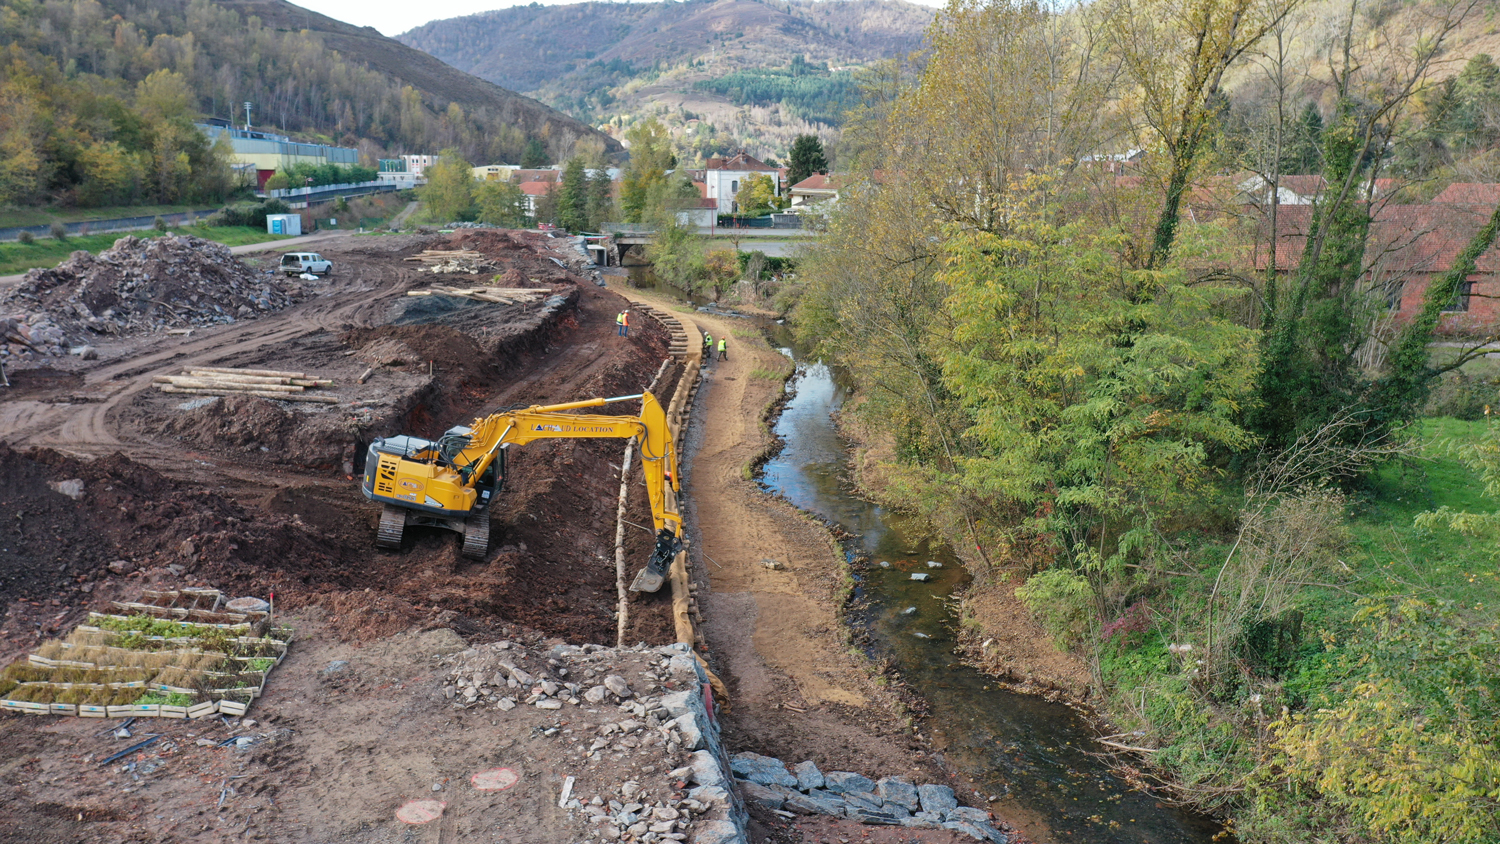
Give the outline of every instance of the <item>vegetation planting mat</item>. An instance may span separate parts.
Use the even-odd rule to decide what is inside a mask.
[[[145,591],[138,602],[112,602],[112,613],[92,613],[64,639],[46,641],[33,653],[0,671],[0,708],[27,713],[97,717],[147,717],[198,718],[220,713],[241,716],[260,694],[271,671],[286,657],[292,629],[272,622],[265,602],[241,599],[229,606],[218,589],[195,588],[170,591]]]

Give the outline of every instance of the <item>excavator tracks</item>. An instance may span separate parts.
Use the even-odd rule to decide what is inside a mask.
[[[462,552],[462,556],[473,559],[482,559],[487,555],[489,543],[490,524],[488,510],[480,509],[466,520],[464,527],[464,538]]]
[[[388,504],[383,507],[376,542],[377,547],[395,550],[400,548],[406,520],[407,511],[403,508]]]

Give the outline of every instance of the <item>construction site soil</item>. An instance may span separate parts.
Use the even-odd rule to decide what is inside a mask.
[[[453,533],[412,527],[399,553],[373,547],[380,509],[357,491],[365,448],[374,437],[405,433],[428,437],[501,408],[637,393],[650,385],[665,402],[683,374],[681,362],[668,362],[668,334],[651,319],[634,319],[628,338],[618,336],[614,317],[629,303],[592,282],[576,248],[539,233],[478,230],[452,234],[338,238],[319,246],[337,269],[331,277],[303,282],[283,301],[189,333],[131,330],[99,334],[96,359],[50,356],[10,368],[11,388],[0,390],[0,664],[8,663],[116,600],[132,600],[142,589],[208,585],[229,594],[274,597],[276,612],[300,629],[287,664],[260,704],[265,749],[242,755],[203,752],[206,739],[253,724],[168,722],[149,728],[172,738],[178,755],[195,759],[148,776],[96,767],[99,722],[0,715],[0,841],[419,840],[451,840],[379,825],[354,792],[320,791],[327,770],[351,742],[395,771],[415,749],[372,748],[359,729],[365,719],[394,719],[427,737],[423,752],[453,753],[477,764],[497,754],[476,720],[456,721],[432,700],[433,658],[504,637],[535,643],[616,644],[615,514],[623,443],[616,440],[558,440],[512,449],[505,488],[491,510],[491,550],[484,560],[462,559]],[[730,729],[731,741],[783,750],[829,764],[850,751],[893,769],[911,764],[899,719],[882,713],[858,739],[869,712],[830,710],[798,730],[798,715],[765,713],[745,723],[767,730],[760,742]],[[160,392],[151,379],[203,366],[290,370],[331,381],[336,404],[289,403],[245,395],[197,396]],[[631,594],[623,642],[662,646],[675,640],[668,589],[656,594]],[[471,249],[485,254],[501,277],[435,276],[406,260],[425,249]],[[505,305],[446,296],[406,296],[435,282],[455,286],[486,283],[544,291],[533,303]],[[629,529],[624,548],[632,574],[651,554],[652,531]],[[548,829],[519,823],[482,840],[551,841]],[[635,525],[651,525],[645,489],[633,481],[625,519]],[[238,775],[265,799],[224,801]],[[252,279],[274,266],[275,253],[248,262]],[[330,678],[329,660],[355,661],[356,671]],[[825,627],[814,634],[837,651],[840,637]],[[633,413],[639,403],[623,402],[594,412]],[[773,840],[799,840],[783,830]]]

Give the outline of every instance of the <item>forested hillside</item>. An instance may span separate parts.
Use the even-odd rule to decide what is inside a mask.
[[[209,160],[213,153],[189,125],[201,114],[243,121],[243,101],[254,103],[253,122],[259,126],[364,149],[367,153],[433,152],[453,146],[478,161],[517,161],[530,138],[546,140],[554,156],[566,156],[578,138],[595,137],[612,152],[619,146],[576,121],[525,98],[449,68],[438,61],[369,30],[352,27],[277,0],[166,0],[144,4],[112,0],[21,0],[0,6],[0,41],[4,46],[4,68],[0,83],[0,141],[6,153],[0,172],[0,202],[109,204],[138,201],[202,200],[221,192],[223,178]]]
[[[919,48],[933,10],[900,0],[849,0],[840,3],[803,0],[692,0],[688,2],[589,3],[561,6],[520,6],[425,24],[397,38],[482,78],[524,92],[595,125],[612,121],[620,130],[653,113],[684,138],[684,146],[703,156],[746,146],[763,157],[781,155],[795,135],[815,130],[833,138],[854,87],[852,68],[904,55]],[[773,91],[765,71],[791,68],[794,60],[831,69],[820,78],[807,73]]]

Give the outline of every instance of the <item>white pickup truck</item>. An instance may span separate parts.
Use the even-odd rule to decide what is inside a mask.
[[[306,273],[317,275],[327,275],[332,273],[332,263],[316,253],[286,253],[281,258],[278,269],[287,276],[294,276]]]

